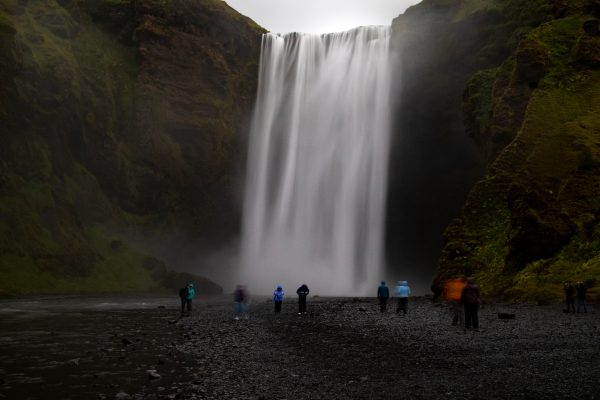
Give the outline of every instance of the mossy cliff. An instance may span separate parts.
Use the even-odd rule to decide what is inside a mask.
[[[0,142],[0,294],[145,290],[177,285],[177,277],[154,257],[170,246],[176,254],[180,243],[210,244],[222,240],[236,230],[236,162],[241,157],[240,142],[254,95],[262,29],[218,0],[84,0],[30,1],[0,0]],[[219,290],[206,280],[206,290]]]
[[[464,64],[477,67],[463,84],[463,105],[465,133],[474,140],[487,166],[485,176],[470,190],[462,211],[445,230],[445,244],[433,284],[436,290],[445,278],[462,274],[474,275],[485,293],[523,301],[554,300],[562,297],[562,284],[566,281],[588,281],[593,297],[598,290],[597,281],[600,277],[600,70],[600,36],[598,28],[599,6],[593,1],[433,1],[420,4],[423,13],[429,7],[444,16],[446,25],[462,43],[476,43]],[[478,29],[463,31],[457,27],[466,25]]]

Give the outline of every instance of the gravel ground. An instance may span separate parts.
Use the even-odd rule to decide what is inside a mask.
[[[560,306],[486,305],[480,312],[480,332],[474,332],[451,326],[449,310],[422,297],[410,300],[408,314],[380,313],[375,299],[309,298],[308,315],[298,316],[296,302],[286,301],[281,314],[272,313],[272,302],[256,298],[250,308],[250,320],[233,320],[233,306],[229,298],[196,301],[193,316],[175,321],[178,312],[174,299],[155,299],[144,307],[124,307],[118,309],[70,308],[40,312],[22,311],[3,312],[0,304],[0,398],[13,399],[176,399],[397,399],[401,398],[488,399],[522,398],[545,399],[600,399],[600,314],[592,307],[584,314],[564,314]],[[498,312],[515,313],[515,320],[499,320]],[[160,378],[150,379],[156,373]]]

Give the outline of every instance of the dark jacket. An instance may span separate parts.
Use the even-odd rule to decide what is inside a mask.
[[[565,293],[566,299],[570,300],[574,300],[574,296],[575,292],[574,287],[571,285],[569,284],[565,286]]]
[[[382,299],[386,299],[389,298],[389,290],[387,286],[382,284],[378,288],[377,297]]]
[[[577,298],[580,300],[585,300],[586,296],[586,292],[587,288],[585,284],[583,283],[581,283],[576,286],[577,292]]]
[[[307,287],[308,286],[304,284],[298,288],[296,292],[301,299],[305,299],[309,293],[309,288]]]
[[[189,293],[187,285],[186,287],[180,289],[179,292],[179,297],[182,299],[187,299]]]
[[[244,289],[242,288],[237,288],[234,293],[234,302],[245,302],[246,300],[246,294]]]
[[[461,301],[464,304],[480,304],[480,291],[478,285],[471,283],[466,285],[462,292]]]

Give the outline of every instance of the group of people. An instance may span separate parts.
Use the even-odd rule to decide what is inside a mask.
[[[587,314],[586,296],[587,286],[581,281],[576,284],[575,288],[570,282],[566,282],[564,286],[566,306],[567,306],[565,312],[568,313],[572,311],[574,314],[575,312],[579,313],[581,308],[583,308],[583,312]],[[577,294],[577,301],[578,299],[577,312],[575,309],[575,291]]]
[[[192,301],[195,296],[195,289],[193,283],[189,283],[188,285],[184,287],[179,290],[179,295],[181,302],[181,316],[190,315],[192,310]],[[187,307],[187,313],[185,312]]]
[[[395,290],[395,294],[397,301],[396,313],[400,313],[401,310],[405,314],[407,314],[408,303],[408,299],[411,293],[411,291],[407,281],[398,281]],[[377,293],[377,297],[379,301],[380,309],[381,313],[386,312],[388,300],[390,299],[390,292],[388,287],[385,281],[382,281],[378,288]]]
[[[467,278],[461,277],[454,279],[450,279],[445,282],[443,296],[448,302],[451,308],[453,316],[452,321],[452,325],[464,325],[465,330],[473,328],[478,331],[479,327],[478,311],[481,303],[481,297],[479,288],[475,283],[474,278]],[[396,313],[407,313],[408,301],[411,291],[407,281],[398,281],[394,291],[395,296],[397,300]],[[385,281],[382,281],[377,291],[377,299],[378,297],[381,313],[386,312],[388,301],[390,298],[390,291]]]
[[[309,288],[306,284],[302,284],[297,290],[299,310],[298,311],[298,315],[306,314],[306,307],[307,297],[310,292]],[[283,300],[284,302],[285,293],[282,285],[277,285],[277,286],[273,294],[274,310],[276,313],[280,313],[282,308]]]
[[[234,292],[235,314],[235,320],[242,318],[248,319],[249,317],[248,311],[249,295],[246,286],[238,284]],[[311,292],[306,284],[302,284],[297,290],[299,310],[298,311],[298,315],[306,314],[307,295]],[[283,303],[285,297],[285,293],[282,285],[277,285],[273,295],[274,310],[277,314],[281,312]]]
[[[442,296],[449,304],[452,314],[452,325],[464,325],[465,330],[471,328],[478,330],[479,326],[478,311],[481,304],[481,297],[479,288],[476,284],[474,278],[459,277],[459,278],[445,280]],[[581,309],[587,314],[586,295],[587,287],[583,282],[579,282],[574,286],[568,281],[564,287],[567,308],[565,312],[579,313]],[[235,319],[249,318],[248,311],[249,296],[246,286],[238,285],[234,291]],[[396,313],[407,314],[408,302],[411,291],[407,281],[398,281],[393,293],[397,299]],[[192,308],[192,301],[196,294],[193,283],[189,284],[178,291],[181,301],[181,316],[190,315]],[[389,288],[383,280],[377,290],[377,297],[379,301],[380,310],[382,313],[387,311],[388,301],[391,297]],[[310,291],[306,284],[302,284],[296,291],[298,298],[298,315],[306,314],[307,297]],[[285,293],[282,285],[278,285],[273,293],[274,313],[281,313]],[[575,293],[578,301],[577,309],[575,309]]]
[[[450,279],[446,280],[444,286],[442,294],[443,298],[449,303],[452,314],[452,325],[462,325],[464,321],[464,329],[470,329],[479,330],[479,324],[478,311],[482,301],[479,288],[476,284],[474,278],[458,277],[460,278]]]

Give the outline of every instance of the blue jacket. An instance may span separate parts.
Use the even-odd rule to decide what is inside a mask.
[[[409,287],[407,281],[399,281],[397,287],[396,285],[395,291],[396,297],[402,298],[406,298],[410,296],[411,292]]]
[[[281,286],[278,286],[277,290],[274,291],[273,297],[273,301],[278,302],[282,302],[284,298],[284,294],[283,290]]]

